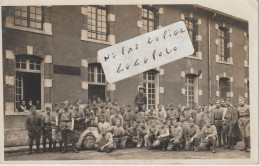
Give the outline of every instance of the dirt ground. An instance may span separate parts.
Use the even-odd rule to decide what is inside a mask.
[[[250,153],[242,151],[239,151],[239,148],[243,146],[243,142],[239,142],[235,149],[231,151],[232,150],[221,148],[217,148],[217,153],[213,153],[210,151],[201,151],[197,152],[193,151],[166,151],[166,152],[159,150],[148,150],[144,148],[138,148],[120,149],[113,151],[110,153],[101,153],[93,150],[89,151],[81,151],[78,153],[73,153],[71,150],[64,154],[59,152],[53,153],[54,152],[49,152],[38,154],[27,155],[24,151],[20,152],[12,153],[5,153],[5,161],[15,161],[38,160],[134,160],[140,160],[163,159],[246,159],[250,158]]]

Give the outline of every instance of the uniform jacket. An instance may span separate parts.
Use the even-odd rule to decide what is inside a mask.
[[[170,134],[173,138],[178,138],[176,139],[181,140],[183,135],[183,129],[179,126],[178,126],[175,128],[174,126],[170,128],[172,129],[169,131],[171,131]]]
[[[135,104],[138,105],[147,104],[147,99],[145,95],[146,94],[142,94],[142,95],[138,93],[135,98]]]
[[[42,127],[43,127],[42,118],[41,116],[36,113],[34,114],[31,113],[27,118],[25,122],[25,126],[26,130],[28,130],[30,132],[40,132]]]

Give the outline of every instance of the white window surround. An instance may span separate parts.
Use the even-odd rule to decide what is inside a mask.
[[[219,59],[219,55],[216,55],[216,61],[214,61],[221,64],[232,65],[233,65],[233,59],[231,56],[228,61],[230,62],[228,62],[220,61]]]
[[[6,16],[6,20],[5,27],[8,28],[19,30],[30,32],[42,34],[48,35],[52,35],[52,25],[51,23],[43,22],[43,30],[37,29],[26,27],[25,27],[14,25],[14,16]]]
[[[88,31],[84,29],[81,29],[81,40],[84,41],[97,43],[109,45],[114,45],[115,43],[115,35],[108,35],[108,41],[97,40],[88,38],[87,35]]]

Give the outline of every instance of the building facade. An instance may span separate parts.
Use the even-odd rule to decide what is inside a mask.
[[[22,100],[27,101],[32,100],[35,105],[38,100],[42,112],[48,107],[67,99],[72,102],[79,98],[85,103],[92,98],[99,97],[104,100],[109,97],[112,101],[117,100],[119,104],[134,105],[134,98],[139,87],[145,87],[148,100],[148,106],[153,106],[157,108],[158,104],[179,103],[183,105],[188,102],[192,105],[207,105],[210,97],[230,97],[233,104],[238,105],[238,96],[244,96],[249,103],[249,68],[248,25],[247,21],[198,5],[123,5],[105,6],[34,6],[12,7],[2,7],[3,50],[4,110],[5,146],[27,145],[27,133],[24,128],[24,123],[28,112],[18,112],[17,108]],[[97,56],[98,50],[121,42],[181,20],[185,21],[186,25],[195,50],[194,54],[189,56],[115,83],[108,84]]]

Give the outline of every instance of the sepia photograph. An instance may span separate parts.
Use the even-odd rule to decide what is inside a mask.
[[[3,113],[3,127],[4,161],[38,161],[83,160],[87,163],[92,160],[126,160],[223,159],[251,159],[252,129],[250,132],[251,110],[251,93],[258,93],[251,88],[251,62],[249,39],[253,34],[249,33],[249,21],[241,17],[199,4],[89,4],[80,5],[7,5],[1,7],[2,39]],[[253,112],[258,112],[258,107],[254,106]],[[258,126],[258,118],[253,125]]]

